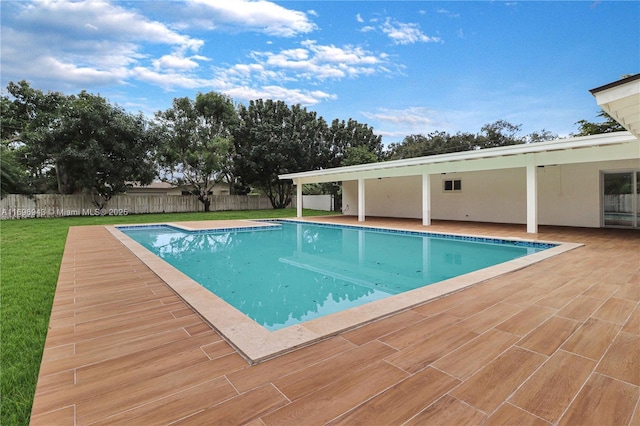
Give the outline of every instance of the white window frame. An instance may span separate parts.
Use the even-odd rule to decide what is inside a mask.
[[[462,183],[461,179],[444,179],[442,188],[443,192],[461,192],[462,190]],[[447,189],[447,184],[448,182],[451,189]],[[457,185],[457,190],[456,188]]]

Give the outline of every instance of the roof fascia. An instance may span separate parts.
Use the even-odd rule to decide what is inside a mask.
[[[640,73],[639,73],[607,84],[589,90],[590,93],[595,96],[597,93],[623,85],[636,80],[640,80]]]
[[[622,101],[626,98],[632,98],[640,93],[640,79],[632,81],[624,85],[615,86],[599,92],[594,93],[597,104],[601,106],[614,101]]]
[[[296,184],[316,183],[346,181],[362,179],[390,178],[412,176],[418,176],[424,174],[440,174],[524,168],[529,165],[540,166],[548,166],[618,160],[637,159],[640,168],[640,139],[629,143],[604,146],[600,145],[549,152],[533,153],[524,153],[508,156],[472,159],[461,161],[439,163],[423,164],[385,169],[374,169],[362,171],[347,171],[326,175],[292,178]]]
[[[582,156],[576,157],[557,155],[558,153],[575,150],[598,146],[605,146],[631,143],[636,147],[640,146],[637,139],[628,132],[618,132],[613,133],[543,142],[454,153],[376,163],[372,163],[329,169],[279,175],[279,179],[290,179],[302,183],[311,183],[330,182],[363,178],[405,176],[425,173],[443,173],[456,171],[485,170],[495,168],[514,168],[526,165],[519,157],[525,154],[536,154],[541,158],[545,158],[548,164],[559,164],[560,161],[553,162],[555,157],[559,159],[567,157],[566,162],[584,162],[586,157]],[[631,157],[626,158],[640,158],[640,148],[636,153],[633,145],[629,150]]]

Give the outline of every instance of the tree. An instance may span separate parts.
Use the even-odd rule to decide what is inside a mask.
[[[401,143],[389,144],[387,158],[392,160],[457,152],[537,142],[555,139],[558,136],[544,129],[539,132],[534,132],[525,136],[518,136],[522,125],[514,125],[504,120],[498,121],[484,125],[478,134],[460,132],[454,135],[441,131],[432,132],[425,136],[420,134],[407,136]]]
[[[1,139],[7,153],[11,153],[14,159],[14,167],[18,167],[26,174],[23,184],[11,190],[19,193],[37,193],[46,192],[57,189],[54,165],[46,152],[45,137],[59,119],[59,113],[62,103],[66,101],[66,96],[58,92],[44,92],[30,87],[29,83],[23,80],[16,84],[12,82],[8,83],[7,91],[12,96],[2,96],[1,130],[2,134]]]
[[[346,149],[345,154],[341,162],[341,166],[349,166],[353,165],[374,163],[379,161],[378,157],[375,153],[370,151],[367,147],[363,146],[354,146]]]
[[[503,120],[499,120],[492,123],[486,124],[481,128],[481,133],[478,135],[475,149],[489,148],[521,144],[525,142],[525,138],[517,135],[521,129],[521,125],[515,125]]]
[[[133,115],[116,106],[111,105],[105,98],[84,91],[77,95],[68,96],[57,92],[44,93],[31,87],[26,81],[8,84],[8,91],[14,99],[2,99],[3,113],[3,143],[15,150],[16,160],[29,171],[33,192],[44,189],[47,176],[54,176],[58,192],[64,195],[85,191],[90,193],[96,206],[102,210],[114,194],[124,191],[134,181],[144,184],[151,182],[156,169],[152,160],[153,140],[149,138],[146,120],[141,114]]]
[[[3,197],[6,194],[12,194],[29,193],[27,186],[27,180],[28,176],[26,172],[19,163],[16,156],[16,151],[7,147],[4,141],[0,146],[0,193]]]
[[[596,116],[603,118],[604,122],[596,123],[590,122],[586,120],[581,120],[575,123],[578,125],[579,129],[578,133],[571,136],[584,136],[608,133],[627,130],[624,127],[603,110]]]
[[[155,130],[162,141],[158,151],[158,161],[163,170],[164,178],[177,184],[190,186],[194,195],[203,203],[205,211],[209,211],[211,202],[210,194],[215,184],[219,183],[230,170],[229,162],[232,157],[232,130],[236,125],[238,120],[235,108],[230,98],[214,92],[204,94],[199,93],[194,101],[187,97],[174,99],[172,108],[155,114],[160,126]]]
[[[150,136],[143,114],[132,115],[120,107],[111,105],[106,99],[83,91],[78,96],[71,96],[63,103],[59,113],[60,118],[44,138],[45,155],[54,163],[61,193],[71,193],[84,190],[89,192],[96,207],[103,209],[114,194],[123,192],[135,182],[145,185],[151,182],[155,174],[155,164],[153,160],[154,141]]]
[[[453,136],[446,132],[439,131],[429,133],[425,136],[420,134],[407,136],[400,144],[390,144],[388,150],[388,158],[392,160],[425,156],[472,150],[477,146],[477,136],[469,133],[459,133]]]
[[[308,111],[299,105],[289,106],[281,101],[266,100],[258,99],[250,102],[248,107],[240,104],[239,109],[240,124],[237,128],[234,140],[236,155],[234,161],[237,174],[244,183],[262,190],[269,198],[274,208],[285,208],[291,203],[293,181],[281,180],[277,176],[281,174],[316,169],[322,166],[322,148],[326,138],[327,128],[326,122],[314,112]]]
[[[328,133],[323,150],[325,157],[322,167],[338,167],[377,162],[383,160],[383,152],[382,137],[375,134],[372,127],[349,118],[346,122],[335,118],[328,129]],[[338,212],[341,208],[341,187],[340,182],[329,182],[318,185],[314,188],[309,188],[310,191],[332,195],[334,199],[334,207]]]
[[[545,129],[540,130],[542,131],[535,131],[525,137],[525,143],[532,143],[548,141],[558,139],[558,135],[552,132]]]
[[[16,117],[12,110],[13,105],[7,96],[0,97],[0,108],[1,112],[0,117],[1,122],[0,127],[1,134],[0,149],[0,194],[3,196],[10,193],[21,193],[20,182],[24,176],[25,171],[18,162],[17,151],[11,147],[17,145],[12,142],[13,138],[17,135],[18,129],[12,128],[12,124]]]
[[[382,157],[383,148],[381,136],[376,135],[371,127],[351,119],[346,122],[343,120],[334,119],[328,130],[328,134],[326,148],[328,157],[326,167],[337,167],[358,164],[362,164],[358,161],[373,162],[380,161]],[[348,155],[351,150],[351,158],[346,165],[345,160]],[[361,154],[354,158],[355,153],[354,148]],[[372,155],[365,154],[365,152]]]

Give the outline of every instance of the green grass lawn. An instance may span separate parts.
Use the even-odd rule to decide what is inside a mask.
[[[62,256],[69,227],[86,225],[163,222],[176,221],[295,217],[296,209],[277,210],[231,211],[225,212],[165,214],[98,217],[78,217],[47,219],[8,220],[0,222],[0,409],[0,425],[28,425],[54,294]],[[304,210],[304,216],[332,214],[328,212]]]

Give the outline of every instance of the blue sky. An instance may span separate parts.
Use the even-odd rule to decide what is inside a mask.
[[[597,121],[598,106],[588,90],[619,79],[622,75],[640,73],[640,2],[636,1],[287,1],[215,0],[169,1],[1,1],[1,84],[4,92],[9,81],[28,80],[34,88],[74,94],[82,90],[97,93],[131,111],[151,114],[169,108],[174,97],[194,97],[199,92],[214,91],[227,94],[240,104],[256,98],[285,100],[290,105],[301,103],[328,120],[352,118],[373,127],[385,144],[401,141],[406,135],[435,131],[478,132],[482,125],[501,119],[521,125],[523,134],[545,129],[563,137],[577,130],[575,122],[582,119]]]

